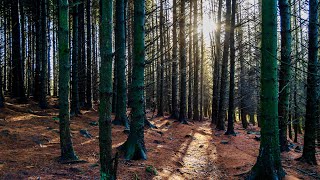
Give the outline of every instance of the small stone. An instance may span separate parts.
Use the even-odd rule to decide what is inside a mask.
[[[227,144],[230,143],[226,140],[223,140],[219,143],[223,144]]]
[[[80,135],[81,133],[84,137],[88,138],[92,138],[92,135],[86,130],[82,129],[81,131],[80,129]]]
[[[94,121],[93,121],[89,123],[89,125],[94,126],[98,126],[98,122]]]

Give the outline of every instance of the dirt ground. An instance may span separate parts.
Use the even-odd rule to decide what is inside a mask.
[[[148,161],[126,161],[120,157],[118,171],[118,179],[130,180],[135,179],[153,179],[157,180],[164,179],[174,179],[178,180],[189,179],[242,179],[255,163],[259,148],[259,142],[254,138],[259,135],[257,127],[251,127],[246,130],[242,129],[240,125],[236,124],[237,136],[225,136],[222,131],[212,130],[209,120],[201,122],[190,122],[188,126],[165,118],[155,118],[150,121],[158,127],[158,129],[145,129],[145,141],[148,152]],[[6,108],[0,110],[0,179],[6,180],[25,179],[99,179],[99,158],[98,135],[98,110],[83,111],[81,116],[72,118],[71,123],[72,134],[75,151],[83,163],[73,164],[60,164],[57,160],[60,154],[59,141],[58,109],[55,108],[57,103],[54,99],[50,100],[50,109],[42,110],[37,107],[36,103],[31,101],[27,104],[17,105],[13,100],[7,99]],[[303,136],[299,135],[299,144],[293,144],[293,149],[289,152],[281,154],[283,166],[288,175],[285,179],[320,179],[320,167],[307,165],[296,160],[302,153],[294,149],[302,144]],[[123,131],[123,126],[113,126],[113,148],[115,153],[117,147],[125,141],[127,136]],[[79,130],[87,130],[93,137],[84,137]],[[320,159],[319,148],[316,157]]]

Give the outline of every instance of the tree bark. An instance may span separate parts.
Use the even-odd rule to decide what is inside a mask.
[[[180,30],[179,34],[180,42],[179,50],[180,60],[180,104],[179,121],[184,124],[187,124],[187,120],[186,113],[187,112],[186,105],[186,87],[187,89],[186,82],[186,54],[185,47],[186,43],[185,38],[185,0],[181,0],[180,5],[180,24],[179,22]]]
[[[58,43],[59,53],[59,116],[60,138],[61,156],[61,160],[65,160],[67,161],[72,160],[76,160],[78,159],[74,151],[71,138],[70,125],[70,116],[69,111],[70,107],[69,100],[69,95],[70,85],[69,87],[70,79],[70,65],[69,58],[70,54],[69,45],[69,22],[68,24],[69,16],[69,10],[68,0],[59,0],[58,10],[59,20]]]
[[[229,135],[230,134],[235,135],[234,128],[234,120],[235,108],[234,104],[235,86],[235,41],[234,33],[235,29],[235,22],[236,4],[236,0],[232,0],[232,9],[231,20],[230,39],[230,73],[229,100],[228,119],[228,123],[227,130],[225,134]]]
[[[278,86],[277,79],[278,75],[277,70],[277,37],[277,0],[262,0],[262,45],[261,50],[262,50],[261,73],[261,140],[259,153],[256,164],[253,167],[249,175],[248,179],[281,179],[286,175],[281,164],[279,141],[278,120]]]
[[[225,108],[227,81],[227,70],[229,53],[230,43],[230,26],[231,6],[231,0],[227,0],[226,3],[227,10],[226,13],[225,34],[224,45],[221,74],[220,94],[219,105],[218,115],[218,119],[216,128],[219,130],[224,130],[225,128],[225,117],[226,113],[225,112]]]
[[[307,85],[307,94],[305,124],[305,130],[303,152],[301,160],[311,164],[317,165],[315,144],[316,138],[316,130],[317,124],[319,117],[319,96],[318,73],[319,75],[318,68],[318,29],[317,25],[318,21],[318,0],[309,0],[309,30],[308,35],[309,35],[308,58],[308,62]]]
[[[146,160],[147,158],[146,150],[144,140],[144,122],[145,118],[144,103],[144,77],[145,55],[145,1],[134,1],[134,17],[133,50],[133,70],[132,74],[134,78],[132,78],[132,82],[131,91],[132,102],[131,106],[132,108],[131,115],[132,119],[130,127],[130,133],[127,140],[121,147],[125,155],[125,159],[131,160],[132,159],[141,159]]]
[[[278,106],[279,114],[279,134],[280,148],[281,152],[289,150],[288,146],[287,135],[287,127],[289,116],[289,101],[290,89],[291,67],[291,14],[289,2],[288,0],[279,0],[279,4],[281,21],[281,62],[280,66],[279,87],[279,108]]]
[[[100,0],[100,52],[101,56],[100,77],[100,94],[99,117],[99,136],[100,158],[100,165],[101,163],[100,172],[100,179],[104,180],[115,179],[113,171],[114,171],[112,160],[112,136],[111,132],[112,127],[111,118],[112,104],[111,106],[112,92],[112,52],[112,27],[111,25],[113,21],[113,1],[107,0]]]
[[[125,39],[125,17],[124,0],[117,0],[116,3],[116,9],[115,42],[115,50],[116,48],[115,56],[117,76],[117,85],[116,112],[115,119],[113,122],[113,124],[121,125],[125,126],[126,130],[129,130],[129,124],[128,119],[126,114],[127,110],[126,106],[127,98],[126,79],[125,72],[126,68],[125,55],[125,50],[126,46]]]

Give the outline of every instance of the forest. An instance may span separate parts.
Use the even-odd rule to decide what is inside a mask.
[[[53,179],[150,180],[219,179],[275,180],[320,179],[320,101],[319,0],[0,0],[0,180],[33,179]]]

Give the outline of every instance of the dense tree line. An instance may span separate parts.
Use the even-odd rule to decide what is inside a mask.
[[[0,19],[0,107],[5,107],[5,97],[16,99],[18,103],[27,103],[31,99],[36,101],[42,109],[50,108],[48,98],[59,98],[61,161],[76,161],[78,158],[73,150],[70,132],[70,116],[81,116],[81,110],[89,110],[99,104],[99,130],[101,179],[116,179],[116,164],[117,157],[113,157],[111,136],[112,124],[124,126],[124,131],[129,134],[127,141],[119,147],[126,159],[147,159],[147,153],[144,141],[144,126],[155,128],[146,116],[147,109],[159,117],[167,116],[184,124],[194,121],[204,121],[210,119],[212,126],[218,130],[226,130],[225,135],[236,135],[234,123],[238,121],[246,128],[257,125],[261,128],[261,142],[259,156],[249,176],[252,180],[267,176],[271,179],[281,179],[285,173],[281,166],[280,152],[289,150],[288,138],[296,142],[298,134],[304,134],[304,148],[301,160],[311,164],[316,164],[315,149],[320,140],[318,66],[318,0],[278,0],[215,0],[211,1],[183,0],[99,0],[2,0],[1,4]],[[208,16],[214,27],[210,27],[209,34],[205,36],[206,23],[203,18]],[[116,119],[110,118],[113,112]],[[281,18],[278,26],[277,17]],[[277,9],[279,3],[279,14]]]

